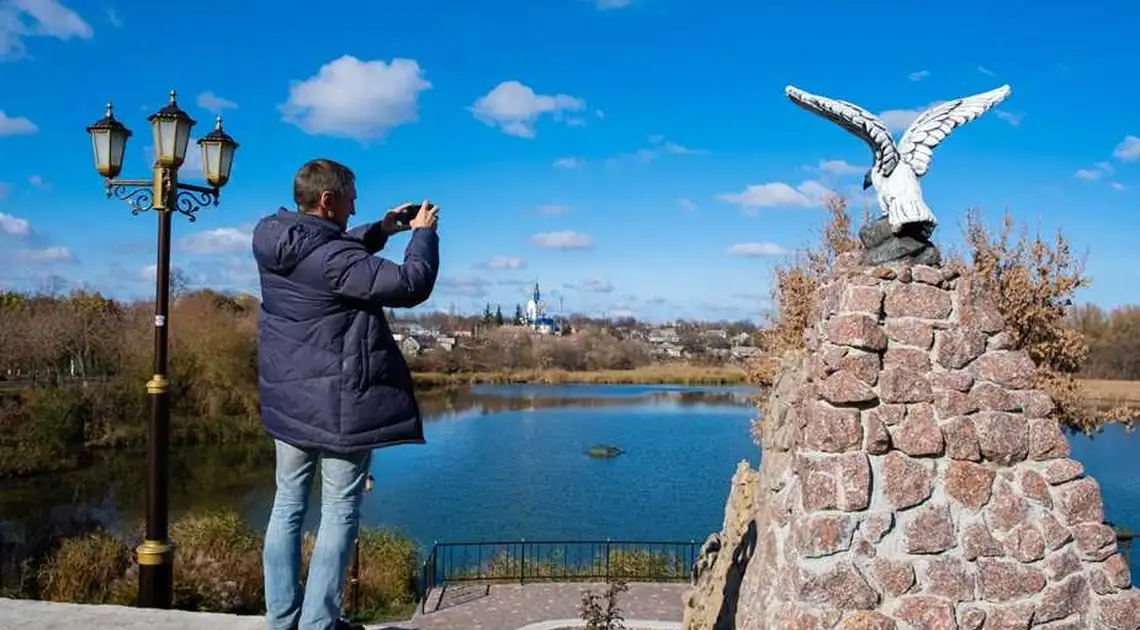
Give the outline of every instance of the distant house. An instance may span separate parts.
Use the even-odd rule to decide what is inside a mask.
[[[400,349],[405,356],[414,356],[418,355],[422,352],[423,346],[415,337],[410,336],[406,336],[398,341]]]
[[[453,350],[456,344],[456,337],[441,335],[436,338],[436,347],[449,352]]]
[[[667,342],[665,343],[657,344],[654,349],[657,355],[671,358],[681,358],[684,354],[683,348],[679,345]]]
[[[651,331],[647,340],[653,344],[679,344],[680,338],[675,328],[662,328]]]
[[[731,343],[735,346],[747,346],[751,345],[751,336],[747,333],[742,332],[736,335],[731,338]]]
[[[704,331],[703,335],[710,338],[714,338],[727,339],[728,335],[727,331],[722,329],[712,329]]]
[[[745,346],[737,345],[730,348],[731,356],[735,359],[743,359],[752,358],[760,355],[763,352],[758,348],[751,346]]]

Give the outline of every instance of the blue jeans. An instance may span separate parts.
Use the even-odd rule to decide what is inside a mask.
[[[276,494],[266,533],[263,558],[268,629],[273,630],[332,630],[340,617],[344,584],[359,525],[359,509],[371,457],[370,451],[348,455],[339,455],[295,447],[276,440]],[[319,460],[322,469],[321,516],[315,548],[310,562],[307,583],[303,589],[300,584],[302,531],[314,474]]]

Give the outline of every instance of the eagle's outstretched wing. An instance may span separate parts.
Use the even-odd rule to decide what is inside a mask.
[[[906,130],[899,143],[898,148],[903,160],[914,170],[916,176],[921,177],[928,171],[932,157],[932,150],[954,129],[974,120],[1009,96],[1011,88],[1007,84],[993,90],[975,95],[946,102],[931,108],[919,115]]]
[[[814,95],[789,85],[785,90],[788,97],[800,107],[831,120],[862,140],[871,148],[880,172],[885,176],[889,176],[899,162],[899,154],[887,128],[881,120],[861,107],[845,101]]]

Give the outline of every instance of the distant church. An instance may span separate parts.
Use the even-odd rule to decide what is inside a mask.
[[[547,314],[545,305],[541,298],[541,294],[539,285],[536,281],[532,297],[525,306],[523,323],[539,334],[561,334],[561,326],[552,317]]]

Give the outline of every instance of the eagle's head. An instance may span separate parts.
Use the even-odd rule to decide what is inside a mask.
[[[872,170],[868,170],[865,174],[863,181],[863,190],[867,190],[873,186]]]

